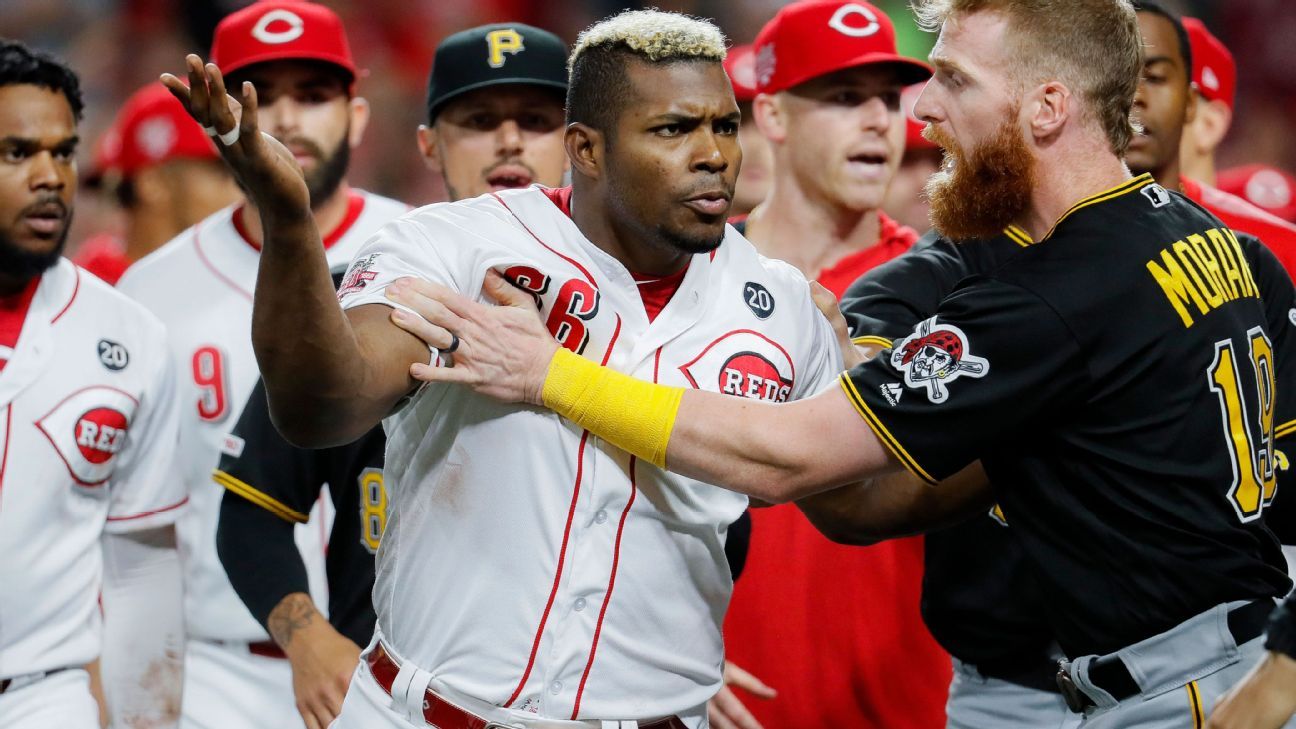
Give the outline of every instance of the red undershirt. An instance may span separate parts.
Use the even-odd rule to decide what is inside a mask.
[[[354,191],[348,191],[348,207],[343,218],[335,228],[323,237],[323,247],[327,250],[337,243],[340,239],[351,227],[362,213],[365,205],[365,200],[364,196]],[[263,247],[250,236],[244,222],[244,211],[247,204],[240,204],[233,214],[232,221],[236,230],[245,242],[259,252]]]
[[[650,322],[651,323],[664,308],[678,290],[688,269],[687,264],[682,270],[666,276],[659,276],[630,272],[635,281]],[[566,216],[571,217],[571,202],[572,186],[560,188],[539,188]]]
[[[41,278],[35,275],[21,292],[5,296],[0,296],[0,346],[7,347],[11,349],[15,348],[28,312]],[[10,358],[8,354],[0,352],[0,371],[2,371]]]

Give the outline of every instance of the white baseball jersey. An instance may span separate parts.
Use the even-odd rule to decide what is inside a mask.
[[[187,496],[172,467],[178,422],[173,369],[166,349],[165,330],[155,317],[92,275],[63,260],[43,274],[26,315],[16,348],[0,374],[0,678],[83,665],[100,655],[100,616],[98,601],[103,572],[101,537],[105,531],[120,533],[174,523]]]
[[[259,375],[251,342],[252,303],[260,252],[236,226],[235,207],[212,215],[128,269],[117,287],[157,315],[168,328],[171,351],[178,373],[177,391],[181,409],[179,464],[191,502],[178,524],[179,547],[184,569],[186,631],[190,636],[221,641],[265,641],[269,637],[232,589],[217,553],[215,539],[223,489],[211,479],[223,449],[236,452],[242,447],[230,434]],[[350,212],[342,225],[325,239],[330,265],[344,265],[379,227],[409,209],[405,204],[366,192],[352,191]],[[296,533],[318,605],[325,605],[322,551],[326,525],[302,524]]]
[[[617,450],[547,410],[495,402],[461,387],[429,385],[384,423],[389,438],[385,472],[393,507],[378,558],[374,598],[381,632],[396,654],[433,674],[433,686],[551,718],[634,719],[694,712],[719,689],[722,663],[721,623],[733,585],[723,550],[727,529],[748,504],[744,496],[657,469]],[[670,301],[651,323],[632,275],[621,263],[591,243],[543,189],[534,187],[422,208],[389,225],[363,248],[338,291],[345,308],[386,301],[382,289],[401,275],[425,278],[478,297],[485,272],[493,267],[536,295],[549,328],[560,343],[585,357],[646,380],[775,401],[806,397],[832,382],[843,366],[831,328],[814,307],[804,277],[789,265],[763,258],[731,227],[715,253],[695,255]]]

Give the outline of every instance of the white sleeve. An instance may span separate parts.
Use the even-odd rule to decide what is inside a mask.
[[[845,368],[842,353],[831,325],[814,304],[807,285],[803,299],[805,311],[802,316],[813,322],[807,329],[805,348],[807,365],[805,378],[801,378],[793,395],[794,399],[806,398],[820,393],[827,387],[836,383],[837,378]]]
[[[127,440],[112,474],[110,484],[110,500],[106,532],[121,533],[174,523],[181,508],[187,501],[184,482],[177,470],[176,457],[178,446],[180,412],[174,363],[164,345],[164,337],[159,334],[155,339],[156,345],[153,349],[157,363],[150,383],[142,395],[136,417],[127,433]]]
[[[343,309],[369,304],[396,305],[385,297],[384,291],[395,280],[404,277],[414,277],[434,282],[464,292],[470,282],[465,281],[460,260],[448,260],[429,237],[425,218],[405,217],[387,224],[363,245],[349,267],[338,289],[338,296]],[[448,226],[444,237],[462,237],[466,240],[447,240],[447,245],[460,248],[456,259],[471,255],[466,244],[473,234],[456,231]]]
[[[111,726],[129,728],[174,727],[178,725],[183,681],[184,631],[180,564],[176,549],[174,526],[166,525],[125,535],[107,533],[103,536],[104,580],[102,595],[104,622],[101,667]]]

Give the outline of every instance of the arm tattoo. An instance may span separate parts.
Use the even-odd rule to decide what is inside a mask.
[[[322,617],[314,605],[309,595],[302,593],[292,593],[281,600],[268,616],[267,627],[272,637],[279,646],[286,649],[291,642],[296,632],[308,626],[318,617]]]

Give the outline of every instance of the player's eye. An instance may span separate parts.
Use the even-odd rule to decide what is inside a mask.
[[[680,135],[683,131],[682,125],[678,124],[666,124],[653,128],[653,132],[659,136],[666,137],[675,137]]]
[[[0,150],[0,159],[7,163],[17,163],[23,161],[29,156],[25,150],[13,147]]]
[[[715,133],[725,135],[736,135],[739,127],[739,124],[734,120],[719,120],[714,126]]]
[[[886,105],[888,110],[892,111],[896,111],[900,109],[901,95],[899,91],[894,91],[878,95]]]
[[[468,117],[466,126],[478,130],[489,130],[495,128],[498,124],[494,116],[487,113],[475,113]]]

